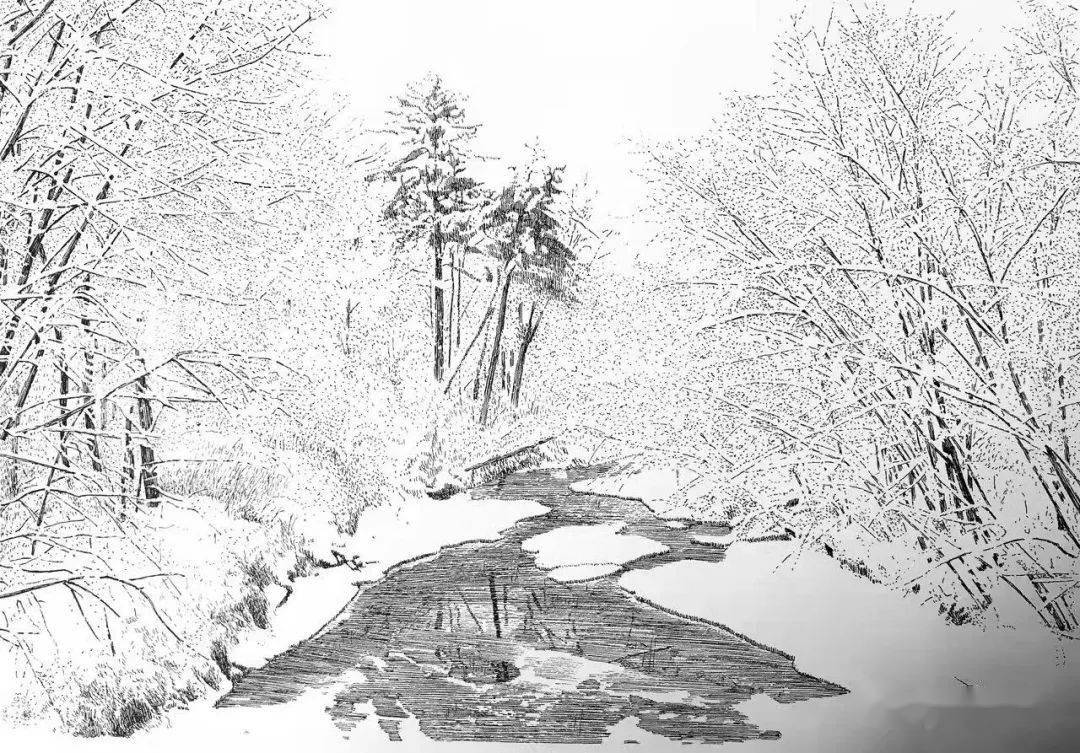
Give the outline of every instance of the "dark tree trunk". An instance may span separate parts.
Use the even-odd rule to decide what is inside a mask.
[[[516,408],[519,404],[521,387],[523,377],[524,361],[528,345],[523,339],[519,347],[513,377],[513,382],[511,390],[511,405]]]
[[[32,235],[26,252],[23,257],[16,284],[20,288],[26,285],[29,279],[35,257],[41,257],[43,264],[45,259],[44,244],[45,234],[54,212],[54,209],[44,209],[42,213],[36,232]],[[0,346],[0,377],[6,373],[11,364],[11,355],[14,339],[21,319],[18,313],[25,301],[18,301],[14,305],[5,328],[3,342]],[[55,200],[59,194],[53,194],[53,188],[49,194],[49,198]]]
[[[444,240],[440,229],[436,226],[432,236],[432,245],[434,253],[434,320],[432,325],[434,336],[434,374],[436,381],[442,381],[445,361],[444,336],[445,297],[442,285],[443,279],[443,264]]]
[[[24,408],[39,371],[39,364],[44,354],[44,346],[36,333],[32,338],[30,345],[39,344],[36,355],[32,357],[26,377],[22,384],[9,418],[0,429],[0,440],[6,440],[10,435],[10,429],[18,422],[20,414]]]
[[[492,607],[494,627],[495,627],[496,638],[501,638],[502,632],[502,628],[500,618],[498,597],[494,574],[489,574],[488,579],[490,596]]]
[[[10,251],[6,244],[0,244],[0,285],[6,286],[8,282],[8,271]]]
[[[142,435],[140,439],[139,448],[140,457],[139,480],[143,496],[151,507],[155,507],[160,504],[159,499],[161,495],[156,474],[155,454],[147,436],[151,433],[153,424],[152,407],[149,397],[144,396],[148,393],[147,378],[143,376],[138,379],[136,383],[137,390],[140,396],[137,400],[139,422]]]
[[[497,317],[488,369],[484,387],[484,394],[480,417],[480,424],[485,426],[489,414],[492,391],[496,374],[500,361],[500,350],[506,315],[507,301],[513,270],[512,264],[506,264],[504,271]]]
[[[461,340],[461,306],[462,284],[462,271],[460,266],[455,270],[457,280],[456,287],[456,318],[455,316],[456,325],[455,344],[460,348]],[[464,254],[457,264],[464,265]]]
[[[132,435],[134,431],[134,424],[126,414],[124,420],[124,455],[123,474],[126,482],[122,480],[120,497],[121,505],[121,520],[125,519],[127,512],[127,493],[129,489],[136,504],[140,493],[136,479],[135,458],[132,442]]]
[[[349,353],[349,341],[351,329],[351,318],[352,308],[351,299],[347,299],[345,310],[344,325],[344,331],[342,343],[344,352],[347,356]]]
[[[455,268],[457,263],[455,251],[451,245],[450,258],[450,268],[448,277],[450,286],[449,293],[449,300],[446,310],[446,314],[445,355],[444,364],[448,366],[452,364],[454,348],[454,328],[456,323],[455,310],[456,282]]]
[[[535,304],[530,309],[529,319],[524,325],[515,365],[511,395],[511,403],[513,407],[517,407],[519,403],[525,362],[527,352],[539,328],[543,312],[535,314]]]
[[[486,335],[478,361],[475,379],[473,380],[472,399],[475,401],[479,399],[480,393],[480,387],[483,370],[483,366],[488,344],[488,339]]]
[[[525,359],[531,340],[523,338],[519,346],[514,372],[511,393],[511,405],[516,408],[519,403],[523,376]]]
[[[62,345],[63,340],[61,331],[56,329],[54,334],[60,352],[58,364],[59,382],[59,410],[60,414],[59,457],[64,467],[70,467],[70,461],[68,457],[67,448],[69,418],[68,414],[69,408],[69,397],[71,390],[71,381],[67,361],[63,354]]]

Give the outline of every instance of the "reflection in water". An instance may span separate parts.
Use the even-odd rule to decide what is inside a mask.
[[[398,569],[357,596],[339,623],[242,678],[219,705],[264,705],[289,701],[311,686],[342,683],[328,711],[344,731],[373,713],[391,739],[400,739],[400,721],[415,715],[422,731],[433,739],[579,743],[600,742],[615,723],[633,717],[643,729],[676,740],[715,742],[777,736],[776,732],[760,730],[733,707],[758,692],[785,703],[841,693],[843,688],[796,671],[790,657],[701,620],[676,615],[639,601],[619,587],[617,574],[582,583],[557,583],[536,566],[533,555],[522,550],[521,541],[561,526],[626,521],[625,533],[648,537],[667,545],[670,551],[631,563],[628,568],[645,568],[683,559],[722,560],[723,549],[691,542],[691,535],[717,533],[707,527],[670,528],[637,502],[570,493],[566,486],[582,474],[561,480],[546,472],[514,475],[476,493],[499,499],[535,499],[552,509],[549,514],[521,522],[497,542],[463,544]]]

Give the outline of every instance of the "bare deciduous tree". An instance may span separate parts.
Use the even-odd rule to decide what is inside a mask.
[[[760,508],[755,513],[859,562],[871,562],[912,590],[931,590],[957,619],[990,605],[997,585],[1014,589],[1057,631],[1077,629],[1075,576],[1080,547],[1080,480],[1070,460],[1077,430],[1074,381],[1080,322],[1076,317],[1076,137],[1066,125],[1072,111],[1073,27],[1037,8],[1009,61],[985,64],[958,49],[941,19],[880,13],[814,30],[798,23],[779,48],[784,66],[774,96],[734,100],[716,130],[705,138],[650,150],[657,200],[671,236],[695,251],[695,273],[672,284],[720,291],[713,331],[724,335],[716,346],[740,349],[720,373],[719,411],[740,418],[768,441],[768,448],[723,471],[729,483],[753,486],[755,474],[788,477],[796,502]]]
[[[239,1],[132,1],[115,8],[79,0],[54,1],[17,5],[6,12],[0,51],[0,281],[5,312],[0,325],[0,430],[7,488],[0,509],[0,605],[47,588],[61,588],[106,605],[110,588],[123,587],[152,604],[144,581],[162,576],[152,559],[131,542],[139,536],[139,516],[165,499],[156,471],[161,412],[192,402],[221,402],[210,383],[210,371],[224,372],[246,384],[253,363],[242,356],[173,348],[159,324],[169,316],[169,300],[199,294],[192,280],[205,277],[243,230],[244,212],[282,190],[273,163],[260,147],[273,132],[269,107],[296,86],[284,64],[313,16],[305,4],[287,2],[261,9]]]

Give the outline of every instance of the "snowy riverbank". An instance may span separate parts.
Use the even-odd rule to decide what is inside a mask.
[[[671,610],[714,621],[793,656],[798,669],[848,687],[850,695],[784,706],[758,694],[740,708],[763,728],[782,730],[780,742],[747,742],[739,750],[904,753],[919,751],[1068,751],[1080,737],[1080,644],[1060,641],[1029,620],[1024,608],[1007,610],[1015,625],[995,631],[948,624],[936,611],[839,568],[834,560],[816,552],[797,552],[789,542],[733,544],[722,563],[686,561],[623,575],[621,584],[634,594]]]
[[[522,549],[534,553],[550,577],[562,568],[583,579],[602,574],[578,570],[605,564],[629,568],[617,581],[628,593],[671,612],[713,622],[794,657],[796,668],[850,689],[847,695],[781,704],[759,693],[737,707],[760,730],[779,730],[781,738],[740,743],[738,750],[903,753],[910,751],[1070,751],[1072,733],[1080,733],[1080,652],[1075,644],[1061,643],[1028,621],[1025,609],[1001,610],[1012,618],[1013,628],[992,633],[947,623],[935,610],[852,574],[821,553],[799,552],[788,542],[734,543],[719,562],[691,558],[635,569],[638,559],[668,548],[657,542],[664,524],[646,535],[628,533],[626,523],[617,520],[600,525],[568,525],[522,540]],[[237,663],[253,668],[331,622],[364,583],[378,580],[397,564],[426,558],[441,548],[468,540],[496,540],[517,521],[547,513],[548,507],[530,499],[475,499],[462,495],[443,501],[413,499],[364,511],[357,535],[334,546],[350,563],[294,581],[290,597],[271,613],[268,629],[248,631],[231,653]],[[3,731],[4,740],[22,749],[98,751],[217,749],[224,740],[234,750],[394,750],[373,711],[345,737],[325,710],[345,683],[365,682],[362,675],[353,672],[312,687],[291,702],[263,707],[214,709],[215,698],[203,698],[171,713],[130,739],[60,739],[35,730]],[[603,747],[624,747],[628,739],[638,740],[637,750],[679,750],[679,743],[639,728],[632,716],[613,726]],[[500,749],[499,745],[434,742],[420,733],[419,720],[410,715],[399,723],[410,750]],[[529,679],[536,657],[528,651],[522,655],[522,676]],[[590,671],[616,671],[619,667],[592,664]]]
[[[548,509],[536,502],[475,499],[465,493],[443,501],[404,497],[399,503],[369,508],[361,513],[357,534],[334,545],[349,563],[317,570],[292,582],[288,598],[269,611],[266,629],[252,628],[244,631],[230,651],[232,662],[246,669],[262,666],[268,659],[316,633],[333,621],[363,584],[377,580],[398,564],[436,553],[440,548],[472,540],[495,540],[501,532],[524,518],[545,514]],[[131,750],[134,744],[151,744],[159,750],[188,750],[193,746],[212,744],[208,728],[221,724],[220,714],[210,714],[214,701],[231,687],[225,682],[214,695],[194,701],[189,706],[176,708],[129,739],[105,738],[94,739],[62,738],[43,727],[0,729],[0,739],[26,745],[26,749],[87,751],[108,750]],[[311,699],[306,697],[297,709],[304,710]],[[228,724],[232,725],[237,716],[230,711]],[[273,740],[284,739],[275,734]]]
[[[535,502],[474,499],[467,494],[460,494],[450,499],[438,501],[424,498],[406,498],[398,504],[366,509],[361,513],[356,534],[341,544],[341,553],[350,563],[320,570],[295,582],[292,596],[273,614],[268,630],[249,630],[232,652],[235,661],[246,667],[261,667],[268,659],[317,632],[340,612],[363,584],[378,580],[395,565],[437,552],[440,548],[471,540],[496,540],[502,531],[523,519],[546,513],[547,508]]]
[[[880,752],[937,751],[1068,751],[1080,730],[1080,645],[1050,636],[1021,605],[997,604],[999,612],[1012,626],[993,631],[947,623],[934,608],[851,574],[822,553],[798,550],[789,542],[734,543],[723,562],[687,561],[624,573],[619,583],[633,595],[669,610],[712,621],[793,656],[796,668],[849,688],[848,696],[784,705],[759,694],[739,707],[759,728],[781,730],[781,739],[743,743],[739,750]],[[462,495],[446,502],[421,501],[369,511],[360,527],[363,538],[350,541],[349,554],[364,560],[364,566],[340,581],[342,591],[331,599],[331,588],[308,586],[311,597],[327,611],[346,600],[355,582],[379,579],[396,562],[437,551],[439,547],[469,539],[492,539],[516,521],[545,511],[539,503],[478,500]],[[563,527],[523,543],[554,576],[565,570],[568,581],[602,574],[578,571],[609,562],[607,570],[662,548],[653,541],[619,533],[621,525]],[[317,722],[318,693],[309,693],[288,712],[305,715],[305,724]],[[352,734],[370,746],[381,747],[386,743],[376,726]],[[296,590],[295,613],[310,616],[315,610],[302,607],[302,589]],[[641,742],[667,749],[671,742],[646,736]],[[228,711],[254,720],[261,710]],[[317,576],[339,578],[340,567]],[[613,733],[609,745],[619,745],[624,735]],[[274,625],[290,623],[284,611]]]

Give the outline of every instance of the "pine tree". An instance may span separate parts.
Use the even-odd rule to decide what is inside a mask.
[[[488,248],[502,261],[498,309],[479,422],[486,423],[490,409],[491,395],[502,344],[509,292],[514,274],[519,271],[528,280],[542,289],[554,291],[563,285],[574,253],[563,241],[563,230],[558,218],[558,200],[561,195],[565,169],[547,164],[539,150],[534,150],[531,161],[516,169],[512,181],[491,205],[483,222],[483,232],[491,242]],[[522,360],[541,322],[534,306],[529,318],[527,343],[520,349],[511,392],[515,404],[520,391]]]
[[[394,224],[399,245],[418,243],[426,245],[431,252],[433,297],[434,373],[436,380],[441,381],[448,358],[446,325],[448,303],[445,289],[451,277],[446,274],[448,246],[462,242],[469,233],[479,200],[479,185],[467,174],[469,144],[478,127],[467,122],[459,95],[447,88],[438,76],[428,76],[406,87],[406,93],[398,98],[398,108],[390,112],[390,132],[399,138],[401,153],[383,173],[383,178],[397,183],[397,190],[386,206],[385,217]]]

